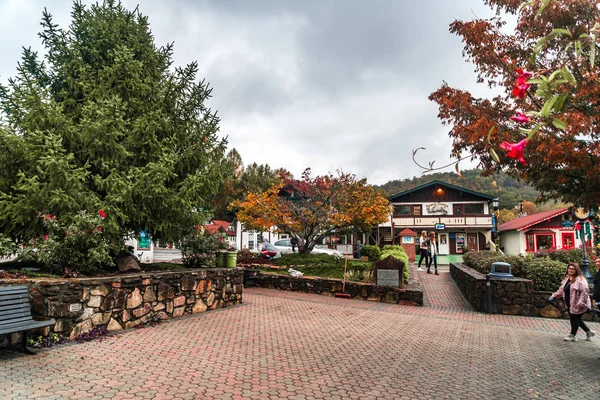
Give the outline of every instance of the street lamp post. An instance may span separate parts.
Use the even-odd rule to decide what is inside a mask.
[[[494,209],[493,218],[493,229],[494,239],[493,237],[495,248],[496,246],[496,251],[499,251],[499,236],[498,227],[499,205],[499,198],[495,197],[492,201],[493,211]]]
[[[587,257],[586,245],[585,228],[585,223],[580,223],[581,230],[580,231],[580,237],[582,241],[582,265],[581,267],[583,275],[588,281],[588,284],[592,282],[593,277],[589,269],[589,261]]]
[[[585,224],[587,219],[591,216],[590,210],[584,207],[574,207],[573,212],[574,216],[578,219],[578,227],[576,223],[576,227],[580,230],[579,234],[582,245],[582,263],[581,267],[583,275],[588,281],[588,284],[592,282],[593,277],[589,270],[589,261],[587,257],[586,244],[586,239]]]

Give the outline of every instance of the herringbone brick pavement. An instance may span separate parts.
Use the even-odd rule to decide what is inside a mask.
[[[446,272],[439,276],[422,276],[431,306],[411,307],[267,289],[245,289],[243,305],[182,318],[152,327],[120,333],[104,341],[59,346],[28,357],[9,350],[0,350],[0,399],[140,398],[173,399],[564,399],[596,399],[600,392],[600,341],[568,343],[561,340],[568,329],[568,321],[480,314],[465,308],[446,306],[432,288],[441,285],[437,293],[453,290]]]

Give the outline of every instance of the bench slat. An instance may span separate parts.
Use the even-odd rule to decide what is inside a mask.
[[[5,308],[17,308],[21,306],[22,305],[28,305],[29,307],[30,303],[27,301],[4,301],[0,300],[0,306],[4,307]]]
[[[20,317],[26,317],[30,319],[32,319],[32,317],[31,312],[27,309],[12,309],[14,310],[9,310],[1,311],[0,309],[0,325],[1,325],[5,322],[3,321],[8,321],[8,320]]]
[[[0,326],[0,335],[10,333],[26,331],[33,329],[41,328],[54,325],[55,321],[54,320],[44,321],[37,321],[29,320],[31,321],[26,321],[4,326]]]
[[[4,303],[0,303],[0,312],[2,311],[13,310],[26,309],[30,309],[30,304],[26,303],[12,304],[8,305]]]
[[[12,302],[19,301],[29,301],[29,297],[28,294],[20,293],[14,293],[16,294],[12,294],[1,296],[0,295],[0,300],[1,302],[8,301],[14,301]]]
[[[6,287],[4,288],[0,288],[0,298],[7,296],[22,295],[28,295],[28,291],[27,288],[23,287],[9,288],[11,287]]]
[[[34,321],[31,317],[18,315],[13,316],[15,317],[8,318],[4,320],[0,321],[0,327],[4,327],[13,324],[21,322]]]

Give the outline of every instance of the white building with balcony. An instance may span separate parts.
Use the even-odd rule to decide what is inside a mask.
[[[492,233],[493,223],[491,202],[495,197],[450,184],[437,180],[428,183],[406,191],[393,195],[388,198],[393,208],[393,213],[388,222],[380,225],[369,237],[369,244],[400,244],[401,238],[397,235],[407,228],[419,233],[424,230],[428,233],[432,231],[436,232],[440,254],[462,254],[465,246],[473,250],[484,250],[492,239]]]

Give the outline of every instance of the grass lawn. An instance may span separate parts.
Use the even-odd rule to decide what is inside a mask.
[[[343,279],[345,259],[338,259],[330,255],[322,254],[284,254],[281,258],[273,260],[273,263],[278,266],[289,267],[302,272],[307,276],[327,278]],[[359,281],[368,280],[372,275],[372,262],[363,262],[347,259],[347,275],[346,279],[350,281]],[[267,268],[260,268],[267,272],[273,272],[273,269]],[[287,270],[281,270],[277,273],[283,273],[288,274]]]

